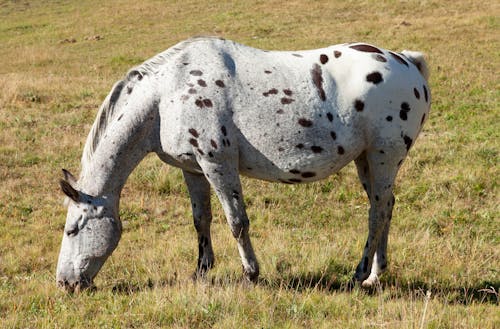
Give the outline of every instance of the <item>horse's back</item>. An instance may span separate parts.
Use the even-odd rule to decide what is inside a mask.
[[[215,159],[223,153],[226,159],[229,153],[237,157],[242,172],[262,179],[287,181],[290,172],[308,173],[290,182],[322,178],[342,167],[367,149],[389,144],[407,145],[409,139],[414,140],[421,127],[430,102],[425,80],[414,65],[404,56],[365,44],[348,44],[307,51],[265,51],[218,39],[202,39],[178,45],[179,51],[163,72],[166,81],[161,81],[162,95],[165,99],[162,110],[162,139],[169,155],[192,154],[193,161],[198,156],[210,156]]]

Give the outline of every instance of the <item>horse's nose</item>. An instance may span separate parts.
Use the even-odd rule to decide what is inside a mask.
[[[92,284],[86,280],[81,280],[70,282],[68,280],[64,279],[64,280],[61,279],[57,281],[57,286],[62,289],[70,293],[79,293],[79,292],[88,288],[92,286]]]

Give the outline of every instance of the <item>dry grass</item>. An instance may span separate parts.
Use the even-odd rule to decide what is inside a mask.
[[[205,3],[190,1],[100,1],[58,2],[0,1],[0,327],[65,328],[69,327],[286,328],[480,328],[499,328],[498,302],[500,257],[498,180],[500,32],[500,7],[494,0],[475,3],[468,1],[211,1]],[[98,290],[73,296],[55,289],[54,274],[65,215],[57,182],[62,166],[77,172],[82,146],[99,105],[115,80],[119,79],[129,67],[192,35],[215,34],[266,49],[303,49],[356,40],[361,40],[397,50],[406,48],[424,51],[429,57],[434,104],[429,121],[399,175],[394,218],[390,238],[390,264],[379,291],[345,290],[361,252],[366,232],[367,203],[352,166],[323,182],[301,186],[285,186],[243,179],[254,244],[262,266],[262,280],[253,287],[241,281],[239,257],[219,205],[214,198],[213,234],[217,265],[204,282],[192,282],[189,278],[195,266],[197,248],[187,195],[179,170],[163,166],[154,156],[148,157],[132,175],[124,190],[121,211],[125,229],[120,245],[97,278]]]

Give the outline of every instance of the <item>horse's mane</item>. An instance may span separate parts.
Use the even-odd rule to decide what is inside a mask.
[[[140,65],[129,70],[124,79],[117,81],[109,93],[100,107],[95,120],[86,141],[81,159],[82,173],[85,171],[86,167],[90,162],[98,146],[101,139],[110,123],[119,113],[120,109],[117,109],[116,105],[121,96],[125,87],[130,88],[145,76],[153,76],[159,71],[160,67],[164,64],[174,55],[185,48],[190,43],[202,39],[211,39],[208,37],[196,37],[182,42],[147,60]]]

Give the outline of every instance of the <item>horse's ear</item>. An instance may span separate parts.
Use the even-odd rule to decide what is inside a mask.
[[[80,200],[80,194],[68,181],[64,180],[61,179],[59,182],[62,190],[65,195],[75,202],[79,202]]]
[[[75,186],[77,185],[77,180],[68,170],[64,169],[62,169],[62,172],[64,179],[72,185]]]

